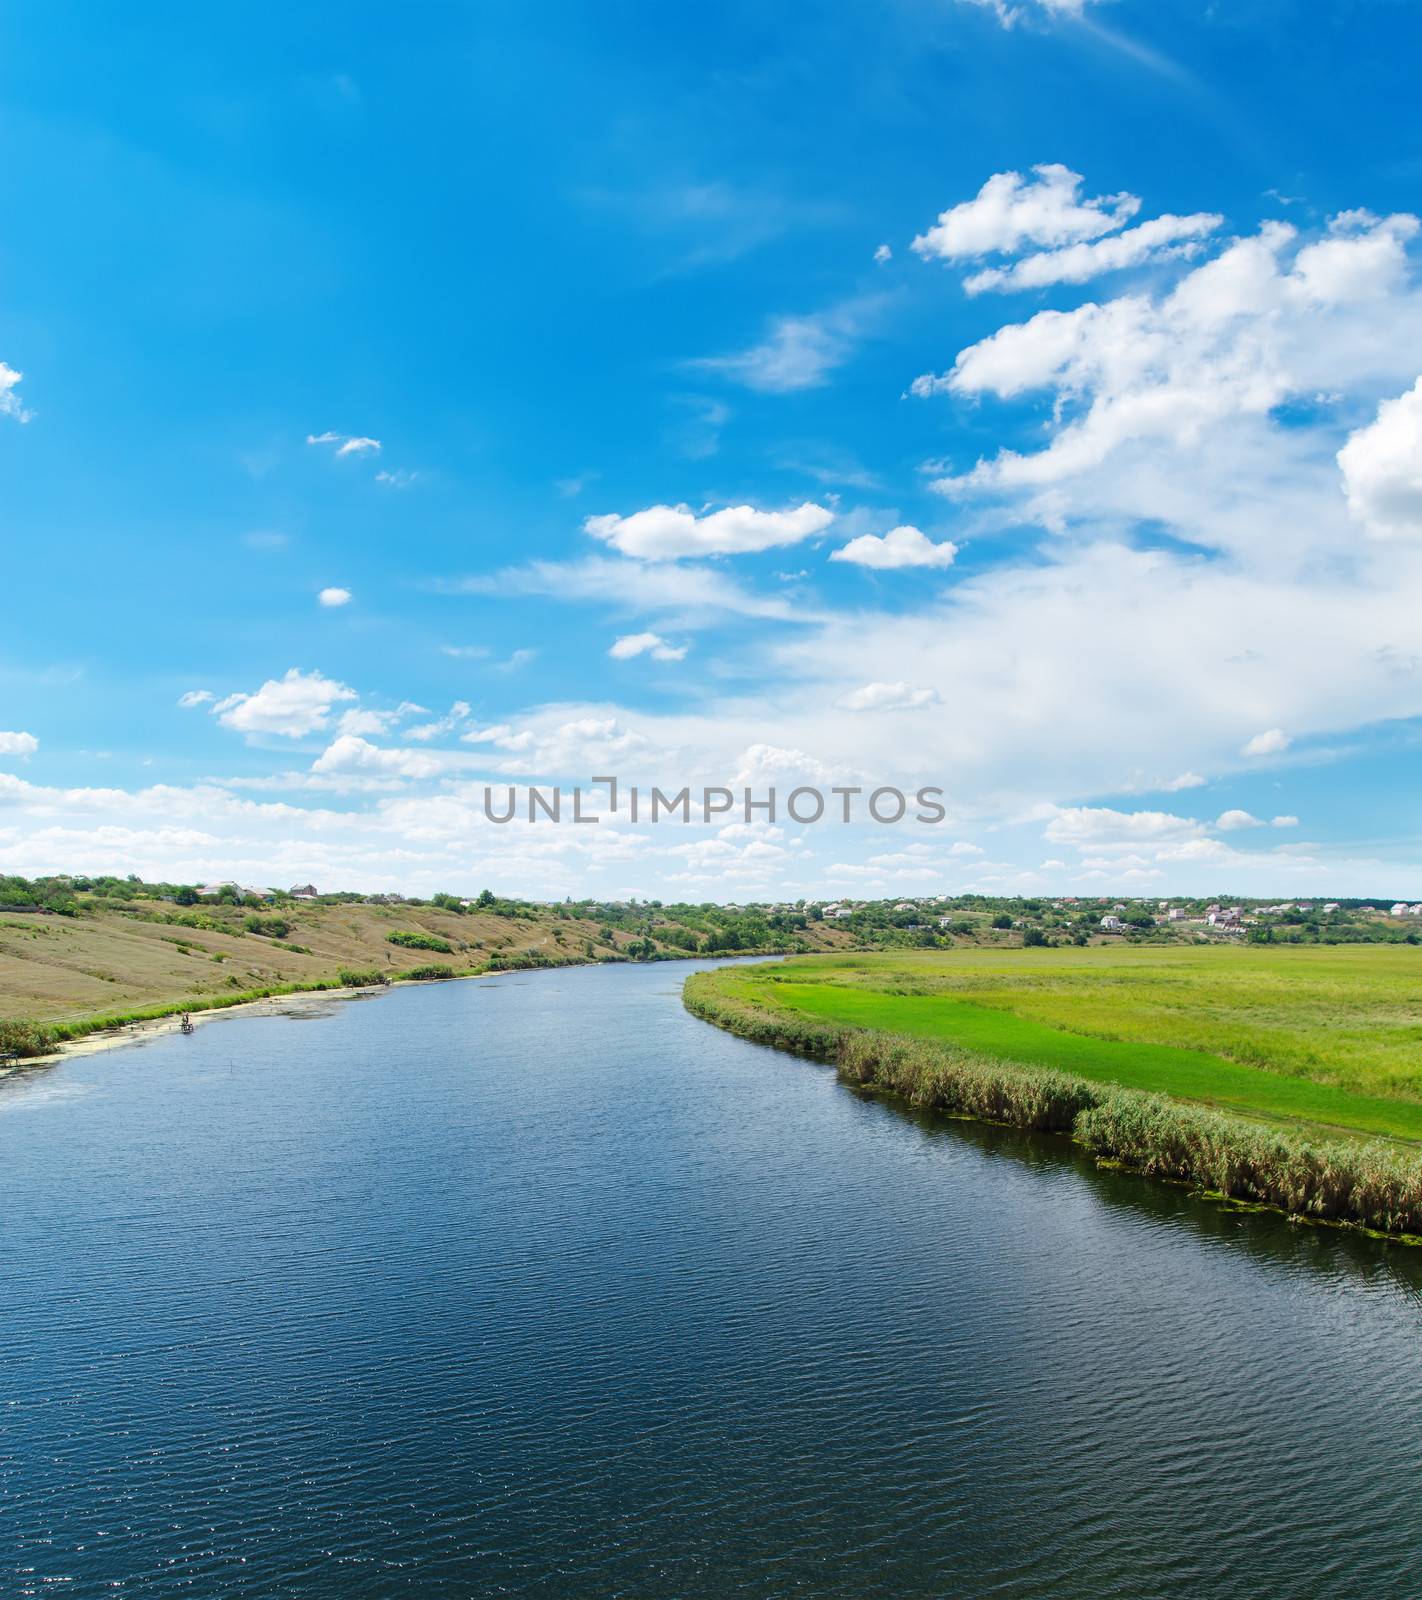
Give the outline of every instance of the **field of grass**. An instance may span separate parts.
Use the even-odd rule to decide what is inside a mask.
[[[1117,946],[1064,950],[961,950],[944,953],[809,957],[721,974],[717,980],[737,1001],[814,1020],[947,1044],[987,1059],[1049,1069],[1100,1084],[1115,1084],[1290,1127],[1422,1144],[1422,948],[1398,946],[1194,948]]]

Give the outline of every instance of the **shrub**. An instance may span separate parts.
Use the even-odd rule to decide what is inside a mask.
[[[22,1019],[0,1019],[0,1055],[11,1054],[23,1057],[30,1057],[46,1054],[55,1047],[58,1037],[53,1029],[36,1022]]]
[[[404,948],[431,951],[448,954],[453,954],[453,947],[448,941],[438,936],[418,931],[393,931],[387,935],[388,942]]]
[[[398,980],[407,981],[430,981],[455,978],[456,974],[453,968],[438,964],[429,964],[406,970],[395,975]]]
[[[270,917],[264,918],[254,914],[245,918],[244,927],[249,932],[278,940],[284,939],[290,930],[290,923],[279,917]]]
[[[360,969],[342,968],[337,971],[340,984],[344,987],[363,987],[388,984],[388,975],[380,968]]]

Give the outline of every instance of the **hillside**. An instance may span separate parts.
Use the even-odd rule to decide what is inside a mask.
[[[149,897],[122,898],[78,892],[58,912],[40,905],[0,911],[0,1018],[69,1024],[159,1007],[177,1008],[287,986],[314,986],[356,977],[392,980],[416,968],[429,976],[595,961],[663,959],[742,950],[833,950],[852,942],[842,929],[819,923],[777,928],[760,919],[733,918],[715,908],[599,907],[595,917],[585,908],[498,901],[464,911],[427,904],[356,901],[263,904],[201,903],[189,906]],[[390,935],[412,936],[397,944]]]

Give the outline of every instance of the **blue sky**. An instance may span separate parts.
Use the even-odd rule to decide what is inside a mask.
[[[0,56],[0,465],[7,491],[0,671],[0,867],[355,885],[724,898],[925,890],[1422,894],[1416,805],[1422,689],[1422,299],[1417,286],[1422,135],[1413,105],[1422,16],[1402,0],[907,0],[788,8],[427,4],[359,18],[334,7],[150,8],[138,20],[95,5],[9,6]],[[490,829],[479,814],[484,782],[572,782],[609,769],[643,783],[935,783],[949,796],[945,826]]]

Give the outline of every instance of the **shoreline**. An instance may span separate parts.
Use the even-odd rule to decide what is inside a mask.
[[[1292,1223],[1341,1228],[1411,1247],[1422,1246],[1422,1162],[1385,1145],[1302,1138],[1268,1121],[1257,1123],[1147,1091],[1092,1082],[1066,1073],[984,1057],[906,1036],[774,1010],[701,982],[693,975],[683,988],[683,1005],[700,1020],[756,1044],[829,1065],[849,1088],[951,1118],[1063,1137],[1100,1165],[1176,1186],[1225,1207],[1274,1212]]]
[[[353,986],[319,984],[222,1004],[220,995],[175,1006],[157,1016],[96,1027],[76,1038],[61,1041],[55,1050],[0,1065],[0,1082],[13,1074],[57,1065],[71,1059],[140,1044],[180,1031],[179,1020],[186,1010],[196,1028],[232,1015],[279,1015],[293,1010],[318,1011],[324,1006],[376,998],[395,989],[459,981],[484,980],[577,968],[623,965],[651,966],[688,961],[741,961],[779,958],[794,952],[730,952],[707,957],[689,952],[680,956],[659,956],[653,960],[612,962],[576,960],[541,965],[494,967],[432,979],[395,978],[385,983]]]

